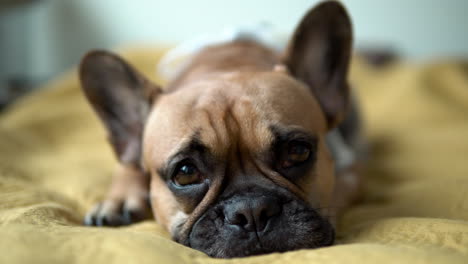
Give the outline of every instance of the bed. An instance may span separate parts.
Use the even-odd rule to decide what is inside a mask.
[[[108,187],[116,161],[106,140],[104,130],[81,93],[75,69],[50,82],[42,88],[18,101],[0,115],[0,263],[265,263],[380,263],[468,263],[468,62],[450,60],[419,64],[399,61],[380,67],[373,67],[357,56],[353,61],[350,79],[360,100],[365,121],[365,130],[370,142],[370,157],[364,174],[365,183],[361,201],[347,210],[339,220],[338,242],[335,246],[313,250],[305,250],[228,260],[210,258],[202,253],[173,242],[165,231],[152,220],[120,228],[99,228],[82,226],[83,215],[93,204],[102,199]],[[165,48],[140,48],[121,50],[119,53],[152,79],[163,83],[155,74],[155,64]]]

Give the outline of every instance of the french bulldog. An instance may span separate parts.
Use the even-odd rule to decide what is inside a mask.
[[[293,34],[286,49],[280,53],[252,40],[239,40],[206,47],[197,54],[177,77],[164,87],[151,82],[119,56],[105,51],[92,51],[83,58],[79,71],[82,88],[86,97],[105,126],[111,144],[119,163],[106,199],[94,207],[85,218],[85,225],[108,226],[126,225],[152,216],[147,213],[149,206],[157,222],[167,229],[175,241],[214,257],[229,258],[333,245],[335,235],[334,220],[338,210],[351,202],[358,191],[359,175],[356,171],[357,153],[362,140],[356,103],[352,98],[347,79],[352,47],[352,26],[345,8],[337,1],[327,1],[319,4],[305,15]]]

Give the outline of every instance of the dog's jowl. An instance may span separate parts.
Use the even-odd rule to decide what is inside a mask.
[[[165,87],[152,83],[121,58],[109,52],[94,51],[85,56],[80,67],[80,78],[85,95],[107,129],[110,142],[120,163],[106,199],[94,207],[85,218],[86,225],[124,225],[147,218],[146,210],[150,207],[156,220],[168,230],[176,241],[212,256],[229,258],[333,245],[334,238],[334,219],[337,209],[349,203],[357,190],[358,176],[354,169],[357,158],[356,151],[360,144],[355,107],[347,81],[347,77],[352,45],[352,31],[349,17],[340,2],[329,1],[321,3],[306,14],[293,34],[286,49],[280,53],[253,39],[243,38],[207,46],[196,53],[173,80]]]

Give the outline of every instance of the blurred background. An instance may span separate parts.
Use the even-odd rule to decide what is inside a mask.
[[[318,1],[307,0],[242,0],[230,1],[208,0],[191,1],[173,0],[169,1],[153,0],[0,0],[0,108],[25,93],[76,65],[87,50],[98,48],[112,49],[134,45],[174,44],[208,32],[217,32],[228,26],[264,21],[268,22],[285,34],[290,33],[303,14]],[[468,57],[468,0],[395,0],[391,1],[377,0],[347,0],[342,2],[347,6],[354,23],[356,48],[362,49],[379,47],[392,50],[406,60],[417,62],[449,57]]]

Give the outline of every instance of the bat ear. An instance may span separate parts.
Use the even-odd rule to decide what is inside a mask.
[[[127,164],[140,165],[141,152],[141,145],[143,129],[153,101],[161,94],[161,89],[143,77],[140,73],[118,56],[109,52],[103,51],[92,51],[83,58],[80,66],[79,73],[82,88],[86,97],[104,124],[109,135],[110,142],[117,156],[122,163]]]
[[[345,9],[339,2],[333,1],[327,1],[320,4],[308,12],[297,27],[290,42],[284,58],[284,62],[292,76],[306,83],[318,100],[323,110],[328,123],[329,128],[335,127],[343,117],[347,107],[349,99],[349,88],[347,82],[347,76],[351,53],[352,43],[352,28],[350,19]]]

